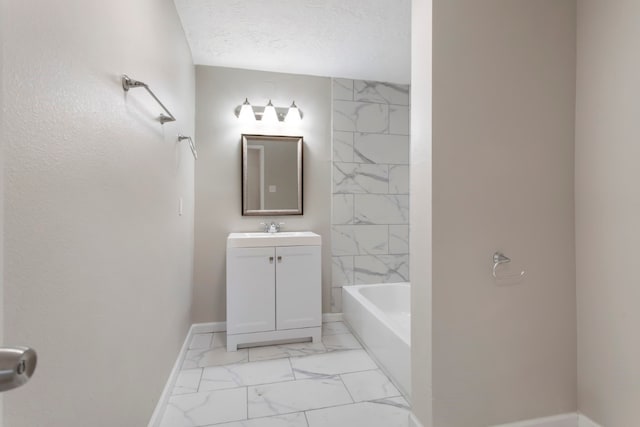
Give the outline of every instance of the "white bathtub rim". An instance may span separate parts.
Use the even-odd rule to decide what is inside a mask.
[[[397,283],[384,283],[378,284],[356,285],[343,286],[343,289],[350,294],[378,318],[386,327],[394,332],[409,348],[411,347],[410,336],[410,324],[409,327],[409,332],[408,336],[401,331],[399,331],[397,326],[391,322],[389,322],[384,312],[368,299],[358,292],[359,289],[370,287],[377,287],[400,286],[408,287],[410,289],[410,282],[399,282]]]

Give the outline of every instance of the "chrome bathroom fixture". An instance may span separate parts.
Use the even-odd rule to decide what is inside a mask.
[[[178,141],[188,140],[189,144],[189,145],[195,160],[199,159],[198,158],[197,151],[195,147],[195,144],[193,140],[190,136],[186,136],[179,134],[178,135]]]
[[[276,116],[278,122],[294,123],[299,121],[303,118],[303,114],[294,101],[292,103],[290,107],[284,107],[274,106],[271,100],[264,106],[253,105],[245,98],[244,102],[235,108],[234,113],[239,120],[246,121],[268,121],[269,113],[269,109],[273,108],[275,110]]]
[[[164,105],[152,91],[146,83],[132,79],[126,75],[122,75],[122,86],[125,92],[132,88],[142,87],[146,89],[147,91],[162,108],[168,115],[161,113],[158,118],[161,124],[168,122],[176,121],[176,119],[173,115]]]
[[[286,224],[282,222],[281,223],[271,222],[270,224],[264,223],[266,222],[261,222],[260,225],[262,225],[264,230],[264,232],[271,233],[276,233],[280,231],[282,225]]]
[[[497,274],[497,269],[500,265],[505,264],[511,262],[511,259],[500,252],[495,252],[493,255],[493,260],[494,266],[493,264],[492,274],[495,279],[503,280],[512,279],[520,279],[525,275],[525,271],[523,269],[518,275],[505,276],[501,276]]]

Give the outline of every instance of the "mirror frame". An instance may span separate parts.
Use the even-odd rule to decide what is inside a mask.
[[[251,134],[242,134],[242,216],[271,216],[294,215],[303,215],[303,136],[297,136],[259,135]],[[247,153],[249,140],[278,141],[296,143],[297,153],[297,209],[275,209],[253,210],[248,210],[248,182]]]

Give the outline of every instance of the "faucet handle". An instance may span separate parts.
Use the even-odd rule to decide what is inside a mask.
[[[264,222],[260,222],[260,226],[261,225],[263,226],[263,230],[266,232],[268,232],[269,228],[269,224],[268,224]]]

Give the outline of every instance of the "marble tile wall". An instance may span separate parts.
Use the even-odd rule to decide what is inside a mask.
[[[400,282],[409,281],[409,85],[344,79],[333,79],[333,99],[332,240],[332,278],[331,309],[335,312],[341,312],[341,289],[342,285]]]

